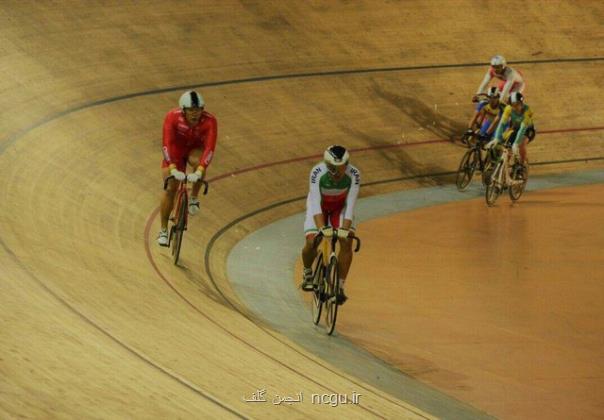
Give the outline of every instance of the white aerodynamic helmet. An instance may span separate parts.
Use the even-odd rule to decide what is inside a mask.
[[[325,150],[324,155],[324,161],[328,164],[335,166],[339,166],[346,165],[348,162],[350,157],[348,151],[343,146],[337,145],[332,145]]]
[[[506,67],[507,63],[505,58],[503,56],[499,55],[496,55],[492,57],[490,62],[491,66],[497,66],[502,65],[500,66]]]
[[[524,99],[522,94],[519,92],[512,92],[510,96],[510,102],[511,104],[515,104],[519,102],[523,102]]]
[[[205,102],[203,98],[200,94],[193,90],[186,92],[182,94],[179,100],[179,105],[181,109],[194,107],[198,108],[202,108],[205,106]]]

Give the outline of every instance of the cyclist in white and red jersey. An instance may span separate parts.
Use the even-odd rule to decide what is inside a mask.
[[[498,88],[501,93],[501,101],[507,103],[509,95],[513,92],[524,92],[525,84],[522,74],[507,65],[506,59],[500,55],[495,55],[491,60],[489,69],[486,73],[473,99],[475,102],[478,98],[478,94],[485,93],[490,82],[494,77],[502,81],[498,84]]]
[[[347,298],[344,292],[345,281],[352,261],[352,240],[349,236],[354,233],[353,218],[354,209],[360,186],[360,173],[358,169],[349,163],[349,153],[344,147],[337,145],[332,145],[324,153],[324,161],[314,166],[310,173],[306,216],[304,227],[306,242],[302,252],[302,256],[304,268],[302,289],[308,291],[312,290],[312,271],[311,266],[318,252],[313,246],[313,240],[320,231],[326,239],[337,234],[340,247],[338,258],[338,269],[341,284],[340,293],[336,298],[339,304],[343,304]]]
[[[173,208],[179,181],[186,179],[193,184],[188,210],[191,215],[196,214],[199,210],[198,194],[208,167],[212,159],[216,145],[217,131],[217,122],[215,117],[204,110],[205,104],[203,97],[195,91],[187,91],[180,96],[179,107],[168,112],[164,120],[163,129],[163,159],[161,165],[162,175],[164,180],[170,176],[174,177],[168,182],[168,187],[162,197],[160,206],[161,226],[157,241],[160,246],[169,246],[168,220]],[[187,163],[194,168],[194,172],[185,175]]]

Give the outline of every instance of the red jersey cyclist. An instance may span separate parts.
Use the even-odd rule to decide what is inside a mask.
[[[215,117],[204,110],[205,104],[203,97],[195,91],[187,91],[180,97],[179,107],[168,112],[165,118],[163,126],[163,159],[161,167],[164,180],[170,176],[174,176],[169,182],[160,204],[161,226],[157,241],[160,246],[168,246],[169,240],[168,227],[168,220],[173,208],[179,181],[183,181],[187,176],[187,181],[193,184],[188,211],[192,216],[199,211],[199,204],[198,195],[207,169],[212,159],[216,145],[217,131],[217,122]],[[187,162],[195,170],[185,176]]]
[[[485,92],[491,80],[495,78],[500,80],[498,87],[501,96],[501,100],[506,103],[509,95],[513,92],[523,92],[525,85],[524,79],[521,73],[508,66],[505,58],[500,55],[495,55],[490,62],[490,66],[485,75],[473,99],[477,101],[477,96]]]
[[[360,171],[349,163],[349,153],[344,147],[337,145],[332,145],[324,153],[324,161],[314,166],[310,172],[306,216],[304,227],[306,241],[302,253],[304,267],[302,289],[308,291],[312,290],[312,264],[317,254],[317,250],[313,246],[313,241],[318,232],[322,233],[325,238],[330,238],[337,233],[340,248],[338,258],[338,269],[341,287],[340,294],[336,297],[338,304],[343,304],[347,298],[344,292],[345,281],[352,261],[352,239],[348,236],[354,232],[353,219],[353,213],[360,186]]]

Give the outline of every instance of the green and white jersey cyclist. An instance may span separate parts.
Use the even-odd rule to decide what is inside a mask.
[[[314,166],[310,173],[304,230],[306,239],[302,254],[302,258],[304,267],[302,289],[306,291],[313,291],[311,266],[317,254],[317,250],[313,247],[313,242],[316,235],[321,232],[324,238],[331,238],[335,233],[338,237],[339,248],[338,255],[338,271],[340,279],[340,292],[336,298],[339,305],[347,300],[344,290],[345,281],[352,261],[352,244],[354,209],[358,195],[361,181],[360,171],[349,163],[349,153],[344,147],[337,145],[332,145],[324,153],[324,161]]]
[[[310,235],[318,233],[319,229],[326,225],[337,228],[355,229],[352,225],[355,204],[357,199],[360,185],[360,173],[358,169],[349,163],[337,166],[328,162],[329,157],[312,168],[309,178],[309,191],[306,205],[307,209],[304,227],[305,235]],[[322,223],[317,224],[315,220],[316,216],[323,216]],[[328,154],[331,149],[339,146],[333,146],[324,153]],[[343,226],[346,219],[350,222],[347,226]]]

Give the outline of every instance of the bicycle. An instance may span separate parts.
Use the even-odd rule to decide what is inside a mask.
[[[340,284],[338,268],[338,261],[336,253],[336,245],[338,240],[337,233],[337,229],[335,229],[330,241],[323,241],[323,233],[319,233],[314,239],[313,246],[315,249],[321,243],[318,254],[313,263],[312,277],[313,281],[312,302],[312,310],[313,322],[316,326],[319,323],[323,307],[326,309],[325,320],[328,335],[332,335],[335,328],[338,309],[337,297],[340,291]],[[348,236],[351,240],[356,241],[355,253],[360,250],[361,243],[360,238],[353,236]]]
[[[488,206],[492,206],[504,190],[508,189],[510,199],[514,202],[518,200],[524,191],[528,178],[528,166],[526,166],[522,172],[522,165],[516,161],[510,169],[509,164],[511,146],[510,142],[506,142],[503,147],[501,154],[496,163],[490,180],[487,185],[485,195],[486,202]]]
[[[489,179],[493,168],[491,152],[484,149],[486,142],[478,134],[475,130],[472,134],[467,133],[463,135],[468,139],[469,150],[465,153],[460,162],[456,178],[456,186],[459,191],[465,191],[469,185],[477,168],[482,172],[482,181],[483,185],[487,185]],[[477,139],[473,142],[469,142],[473,138]],[[483,156],[482,151],[487,151]]]
[[[177,201],[171,216],[169,219],[172,223],[169,232],[168,246],[171,247],[171,251],[173,258],[174,264],[177,265],[179,259],[183,236],[188,227],[188,203],[189,199],[187,185],[187,178],[185,174],[184,180],[180,181],[177,191]],[[206,181],[201,181],[204,186],[203,196],[207,194],[209,185]],[[171,175],[166,178],[164,182],[164,190],[167,189],[169,180],[175,177]]]

